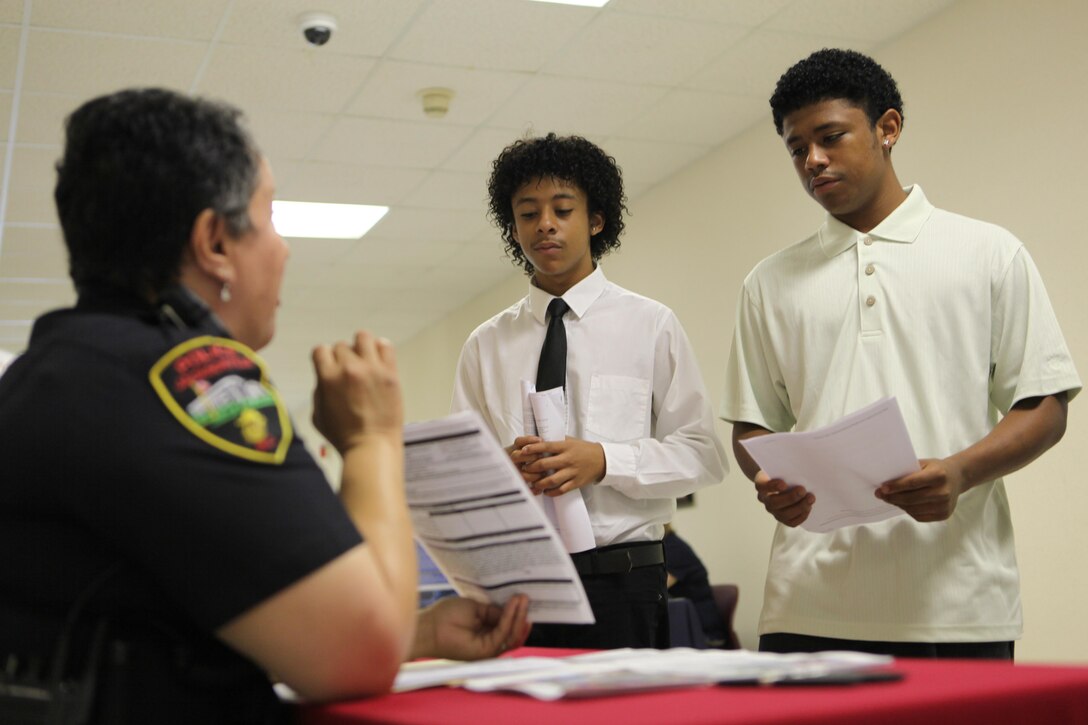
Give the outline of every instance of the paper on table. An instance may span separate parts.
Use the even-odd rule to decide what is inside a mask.
[[[874,498],[874,491],[883,483],[919,470],[919,465],[896,399],[889,396],[853,413],[826,427],[806,432],[777,433],[746,439],[742,444],[763,471],[773,478],[804,487],[816,497],[810,516],[800,526],[810,531],[822,533],[850,525],[878,522],[906,512],[902,509]]]
[[[588,512],[581,491],[577,489],[557,497],[541,496],[534,497],[557,530],[569,554],[593,549],[596,545]],[[536,393],[534,383],[523,380],[521,385],[523,397],[523,421],[527,435],[536,435],[546,441],[560,441],[566,438],[566,405],[563,387]]]
[[[687,687],[726,683],[776,684],[797,680],[813,680],[839,674],[868,672],[892,664],[894,660],[887,656],[850,652],[826,652],[785,654],[731,650],[673,648],[666,650],[638,649],[608,650],[560,658],[560,665],[551,664],[539,669],[515,666],[518,658],[497,660],[495,664],[508,663],[512,666],[505,672],[498,669],[473,675],[456,682],[466,689],[479,692],[500,691],[518,692],[543,700],[596,696],[673,687]]]
[[[501,604],[515,594],[523,593],[529,596],[529,617],[536,622],[592,624],[594,619],[578,574],[558,535],[537,506],[508,455],[489,434],[476,411],[464,411],[438,420],[405,425],[405,471],[407,500],[416,537],[458,593],[479,600]]]

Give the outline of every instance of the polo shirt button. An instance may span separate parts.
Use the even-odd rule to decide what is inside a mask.
[[[871,246],[873,242],[872,243],[872,239],[868,237],[864,237],[862,241],[863,241],[863,244],[867,246]]]
[[[875,270],[875,269],[874,265],[870,264],[866,266],[865,270],[864,270],[866,275],[870,275],[874,274]]]
[[[876,299],[874,296],[870,296],[866,298],[865,303],[868,307],[873,307],[876,303]]]

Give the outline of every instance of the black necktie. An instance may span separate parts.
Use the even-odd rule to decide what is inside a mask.
[[[549,303],[548,311],[550,318],[549,325],[541,351],[538,367],[536,383],[536,390],[540,392],[559,387],[564,387],[566,375],[566,338],[563,317],[570,308],[562,298],[555,298]]]

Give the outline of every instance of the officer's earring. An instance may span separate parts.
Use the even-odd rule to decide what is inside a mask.
[[[224,282],[220,290],[219,296],[222,303],[226,303],[231,302],[232,296],[229,285],[229,282]]]

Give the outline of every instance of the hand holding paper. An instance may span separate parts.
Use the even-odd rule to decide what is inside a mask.
[[[770,479],[780,479],[790,484],[803,487],[813,494],[812,511],[800,526],[813,532],[827,532],[848,525],[877,522],[904,513],[903,509],[875,498],[874,492],[882,484],[918,471],[919,465],[896,399],[884,398],[824,428],[798,433],[778,433],[746,439],[740,442]],[[797,496],[797,492],[788,491],[778,495]]]
[[[538,499],[560,536],[568,552],[575,553],[595,548],[595,541],[587,509],[580,491],[574,490],[561,496]],[[563,441],[566,436],[566,406],[563,388],[555,388],[548,391],[536,392],[533,384],[528,381],[522,381],[523,400],[528,402],[523,407],[526,433],[539,435],[544,441]]]
[[[959,496],[964,489],[965,477],[963,470],[952,465],[948,460],[927,459],[922,461],[921,470],[896,480],[887,482],[877,489],[877,497],[886,502],[901,508],[918,521],[922,522],[947,520],[955,510]]]

